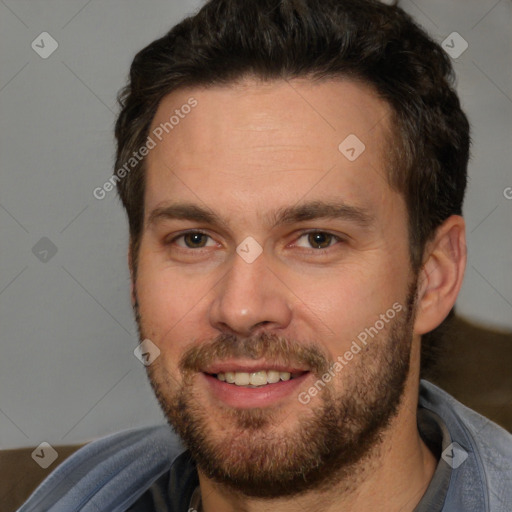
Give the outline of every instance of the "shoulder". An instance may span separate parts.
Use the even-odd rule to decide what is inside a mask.
[[[492,421],[460,403],[453,397],[433,384],[426,381],[421,381],[419,405],[434,412],[440,416],[448,428],[452,442],[460,445],[467,454],[467,464],[463,463],[452,471],[452,478],[451,493],[459,492],[467,497],[473,494],[479,494],[484,506],[482,510],[499,511],[509,510],[512,503],[512,487],[510,483],[512,479],[512,435]]]
[[[121,506],[128,505],[140,496],[153,482],[170,469],[174,460],[185,451],[179,438],[168,425],[162,425],[122,431],[93,441],[80,449],[55,469],[34,492],[18,512],[33,512],[43,510],[50,512],[99,511],[125,510]]]
[[[489,450],[493,451],[497,447],[503,455],[509,458],[508,463],[512,457],[512,435],[500,426],[473,410],[465,406],[449,394],[433,384],[427,381],[422,380],[420,388],[420,406],[432,410],[441,416],[447,423],[450,430],[455,429],[456,431],[462,429],[473,438],[476,444],[481,447],[483,452]]]

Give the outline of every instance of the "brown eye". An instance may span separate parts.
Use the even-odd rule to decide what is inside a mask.
[[[306,253],[311,255],[320,256],[329,254],[337,249],[340,249],[345,239],[344,237],[328,232],[319,230],[303,231],[293,245],[300,248],[302,253]]]
[[[205,246],[208,236],[203,233],[197,232],[193,232],[182,235],[183,239],[185,243],[188,248],[201,248]]]
[[[333,238],[333,235],[328,233],[322,232],[312,232],[307,234],[308,236],[308,243],[313,247],[317,249],[321,249],[329,247]]]

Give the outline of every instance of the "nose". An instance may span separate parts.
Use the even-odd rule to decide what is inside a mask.
[[[210,308],[210,324],[219,331],[246,337],[255,334],[257,330],[263,328],[270,331],[285,329],[289,325],[292,315],[292,310],[290,306],[291,293],[282,282],[268,266],[263,252],[253,263],[248,263],[236,253],[231,267],[215,288],[215,295]]]

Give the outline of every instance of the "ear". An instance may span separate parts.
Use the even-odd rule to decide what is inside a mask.
[[[437,228],[434,238],[427,243],[424,253],[424,262],[419,274],[417,312],[414,327],[415,334],[421,335],[431,331],[441,324],[454,305],[462,284],[466,263],[466,248],[465,225],[464,219],[457,215],[452,215]]]

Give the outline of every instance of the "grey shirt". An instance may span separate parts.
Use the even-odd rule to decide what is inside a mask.
[[[167,425],[120,432],[88,444],[65,461],[39,486],[18,512],[188,512],[198,483],[198,478],[195,464],[179,439]],[[418,412],[418,424],[421,435],[438,459],[438,464],[430,485],[414,512],[512,512],[512,436],[494,423],[464,406],[442,390],[427,381],[421,381]]]
[[[441,456],[444,450],[447,450],[451,442],[451,437],[447,427],[441,418],[435,413],[426,409],[419,408],[418,413],[418,429],[423,440],[438,460],[438,463],[431,481],[426,491],[414,512],[441,512],[443,508],[450,483],[452,468]]]
[[[418,423],[418,429],[423,440],[438,460],[435,472],[427,490],[413,512],[442,512],[443,507],[449,486],[451,474],[451,467],[445,460],[441,458],[441,453],[451,444],[451,438],[448,429],[440,417],[431,411],[424,409],[419,409],[417,421]],[[192,495],[189,505],[188,512],[202,512],[202,508],[200,487],[197,486]],[[163,509],[162,512],[167,512],[167,509]]]

